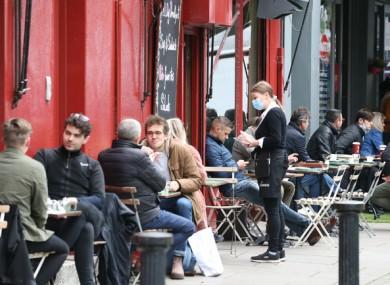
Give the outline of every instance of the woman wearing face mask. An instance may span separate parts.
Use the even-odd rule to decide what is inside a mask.
[[[279,262],[285,260],[285,253],[283,249],[284,221],[284,217],[280,207],[281,203],[281,183],[288,166],[288,160],[285,148],[286,144],[285,140],[286,134],[286,119],[283,111],[277,102],[270,84],[265,81],[260,81],[251,88],[252,106],[259,111],[264,110],[261,116],[260,123],[255,132],[255,139],[242,131],[240,139],[245,145],[255,147],[255,155],[256,163],[255,170],[260,189],[260,194],[264,200],[264,206],[267,213],[267,232],[269,236],[269,242],[268,249],[265,253],[251,257],[251,262]]]

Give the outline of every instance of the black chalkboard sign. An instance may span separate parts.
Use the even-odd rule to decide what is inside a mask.
[[[181,0],[163,0],[163,9],[160,14],[156,62],[156,83],[155,106],[155,113],[165,118],[169,118],[176,117],[176,104],[177,82],[178,51],[179,45],[181,10]]]

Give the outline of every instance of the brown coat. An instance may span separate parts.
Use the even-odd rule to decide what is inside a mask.
[[[180,191],[188,198],[192,201],[194,216],[196,223],[197,224],[202,221],[202,210],[200,206],[196,201],[193,196],[194,191],[199,191],[201,184],[201,178],[198,167],[191,151],[186,145],[175,140],[171,140],[167,145],[168,149],[168,165],[172,182],[173,181],[177,181],[180,186]]]

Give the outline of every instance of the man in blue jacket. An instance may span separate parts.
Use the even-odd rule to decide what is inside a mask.
[[[211,123],[211,128],[206,139],[206,166],[232,167],[236,167],[240,170],[236,173],[235,177],[238,181],[234,190],[234,195],[237,197],[242,198],[252,203],[263,206],[264,204],[259,192],[260,191],[257,182],[244,175],[243,171],[248,163],[242,160],[234,161],[231,154],[223,144],[230,132],[232,127],[230,121],[224,117],[218,117]],[[305,229],[310,223],[309,219],[302,215],[294,211],[282,203],[282,209],[284,214],[286,225],[294,232],[299,235],[303,233]],[[233,189],[231,184],[227,184],[219,187],[220,192],[226,197],[230,197],[233,196]],[[308,244],[313,245],[319,241],[320,237],[319,232],[314,231],[308,239]],[[229,177],[229,173],[220,172],[213,175],[216,177],[224,178]]]
[[[80,113],[73,113],[65,121],[63,136],[63,146],[52,149],[42,149],[35,155],[35,159],[42,163],[46,171],[48,182],[48,191],[51,199],[61,199],[65,197],[75,197],[78,201],[77,208],[83,212],[80,217],[69,218],[64,220],[57,220],[49,219],[47,227],[52,230],[60,237],[68,243],[69,247],[74,248],[75,254],[75,262],[78,275],[81,284],[94,284],[93,263],[93,242],[100,232],[103,221],[103,217],[100,210],[102,209],[105,190],[105,186],[103,173],[99,163],[81,151],[81,147],[89,141],[91,129],[91,125],[88,117]]]

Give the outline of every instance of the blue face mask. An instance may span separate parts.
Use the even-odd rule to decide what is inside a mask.
[[[264,109],[264,105],[262,101],[259,99],[253,99],[252,101],[252,105],[255,109],[260,111]]]

